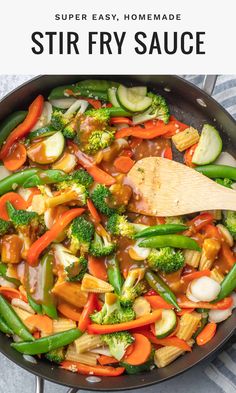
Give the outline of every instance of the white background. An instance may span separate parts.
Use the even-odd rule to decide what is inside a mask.
[[[175,73],[179,74],[222,73],[236,73],[235,56],[235,34],[236,1],[182,0],[149,1],[131,0],[127,1],[97,0],[82,1],[76,0],[65,1],[59,0],[38,1],[26,0],[17,1],[8,0],[1,3],[0,24],[0,73],[35,73],[63,73],[118,74],[126,73],[131,74],[160,74]],[[152,31],[158,31],[161,37],[161,31],[206,31],[205,45],[206,55],[185,55],[181,54],[171,55],[136,55],[133,49],[135,45],[133,37],[135,32],[140,30],[146,32],[150,38]],[[76,31],[80,33],[80,55],[34,55],[31,50],[31,34],[35,31]],[[114,55],[88,55],[87,40],[87,31],[127,31],[123,55],[116,55],[114,45]],[[101,22],[89,21],[58,22],[54,20],[55,13],[108,13],[116,13],[120,19],[116,22],[106,21]],[[183,21],[168,21],[124,22],[122,17],[123,13],[181,13]]]

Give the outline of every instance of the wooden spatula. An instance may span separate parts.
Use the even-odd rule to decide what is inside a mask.
[[[129,210],[135,212],[151,216],[174,216],[203,211],[208,210],[222,209],[229,210],[236,210],[236,191],[222,186],[204,176],[193,169],[174,161],[159,157],[148,157],[137,162],[132,168],[127,176],[126,182],[133,187],[134,196],[129,206]]]

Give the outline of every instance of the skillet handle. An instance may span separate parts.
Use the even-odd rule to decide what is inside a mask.
[[[202,90],[203,89],[207,94],[212,95],[215,85],[217,79],[217,75],[206,75],[204,78]]]
[[[36,386],[35,393],[44,393],[44,379],[38,376],[36,376]],[[76,388],[71,388],[66,392],[69,393],[74,393],[78,392],[78,389]]]

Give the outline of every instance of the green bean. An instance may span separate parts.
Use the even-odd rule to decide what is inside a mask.
[[[236,287],[236,262],[229,272],[221,283],[221,289],[219,293],[217,298],[213,303],[217,302],[223,299],[231,294]]]
[[[30,333],[27,328],[20,319],[11,306],[5,299],[1,294],[0,297],[0,316],[4,319],[11,330],[21,338],[24,340],[30,341],[34,341],[34,338]]]
[[[50,100],[63,98],[68,97],[66,90],[70,90],[76,96],[80,96],[89,97],[102,100],[107,100],[108,98],[107,92],[109,88],[119,86],[119,83],[103,80],[84,80],[72,85],[60,86],[53,89],[50,94],[48,98]]]
[[[7,280],[8,281],[14,284],[15,284],[18,288],[21,284],[20,280],[19,280],[15,278],[10,277],[7,275],[7,271],[8,267],[7,264],[3,263],[0,263],[0,276]]]
[[[157,235],[173,234],[176,233],[181,232],[188,229],[188,227],[182,224],[161,224],[159,225],[151,226],[135,234],[134,238],[139,238],[152,236]]]
[[[140,247],[151,248],[172,247],[176,248],[189,249],[200,251],[201,249],[195,240],[194,240],[189,237],[181,235],[161,235],[159,236],[154,236],[143,240],[139,245]]]
[[[5,321],[1,316],[0,319],[0,331],[6,334],[10,334],[12,335],[14,334],[12,330],[12,329],[9,328]]]
[[[114,290],[117,295],[120,295],[122,290],[123,282],[124,281],[122,277],[120,269],[118,260],[114,257],[112,257],[107,260],[107,263],[108,267],[107,271],[109,283],[114,287]]]
[[[42,309],[43,313],[47,315],[53,319],[57,319],[57,310],[55,306],[54,297],[51,291],[54,285],[53,266],[53,256],[48,254],[45,254],[40,262],[41,268],[41,277],[40,281],[42,286],[43,295],[42,304]]]
[[[18,186],[22,186],[25,181],[39,171],[38,170],[37,168],[33,168],[31,169],[23,170],[19,172],[13,174],[7,177],[0,181],[0,195],[2,195],[10,191],[11,191],[15,190]]]
[[[8,116],[0,126],[0,147],[12,131],[21,123],[22,123],[26,116],[28,112],[26,111],[17,111]]]
[[[174,306],[177,310],[177,311],[181,311],[181,310],[177,302],[176,296],[174,294],[169,287],[158,274],[154,274],[154,273],[150,271],[146,271],[145,278],[152,289],[153,289],[168,303]]]
[[[68,175],[64,172],[61,170],[40,170],[38,169],[36,173],[31,176],[32,177],[27,178],[23,184],[23,187],[26,188],[34,187],[40,185],[56,183],[61,182],[67,179]]]
[[[232,180],[236,180],[236,168],[234,167],[229,166],[225,165],[207,165],[203,166],[199,166],[195,168],[197,171],[210,178],[228,178]]]
[[[12,343],[11,346],[19,352],[24,354],[31,355],[35,355],[49,352],[49,351],[68,345],[74,341],[78,338],[84,333],[79,330],[75,328],[70,330],[45,337],[39,339],[32,342],[26,342]]]

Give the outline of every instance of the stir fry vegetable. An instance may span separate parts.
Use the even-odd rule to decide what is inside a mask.
[[[53,88],[48,100],[39,94],[27,110],[13,113],[0,126],[0,157],[2,161],[0,187],[0,239],[1,243],[0,284],[0,332],[21,340],[11,344],[14,349],[23,354],[40,356],[64,369],[82,374],[109,377],[150,371],[154,367],[165,367],[183,353],[191,351],[193,343],[204,346],[217,332],[217,325],[232,315],[235,301],[236,273],[235,239],[236,235],[236,213],[232,211],[211,211],[183,217],[163,217],[147,216],[129,212],[129,205],[140,207],[146,202],[129,181],[127,174],[136,162],[145,157],[158,156],[173,160],[173,146],[183,154],[185,164],[211,178],[222,186],[233,188],[236,177],[236,167],[213,163],[223,147],[220,133],[210,124],[204,124],[202,131],[172,116],[167,100],[158,92],[149,91],[146,86],[125,86],[117,82],[102,80],[84,80],[75,84]]]

